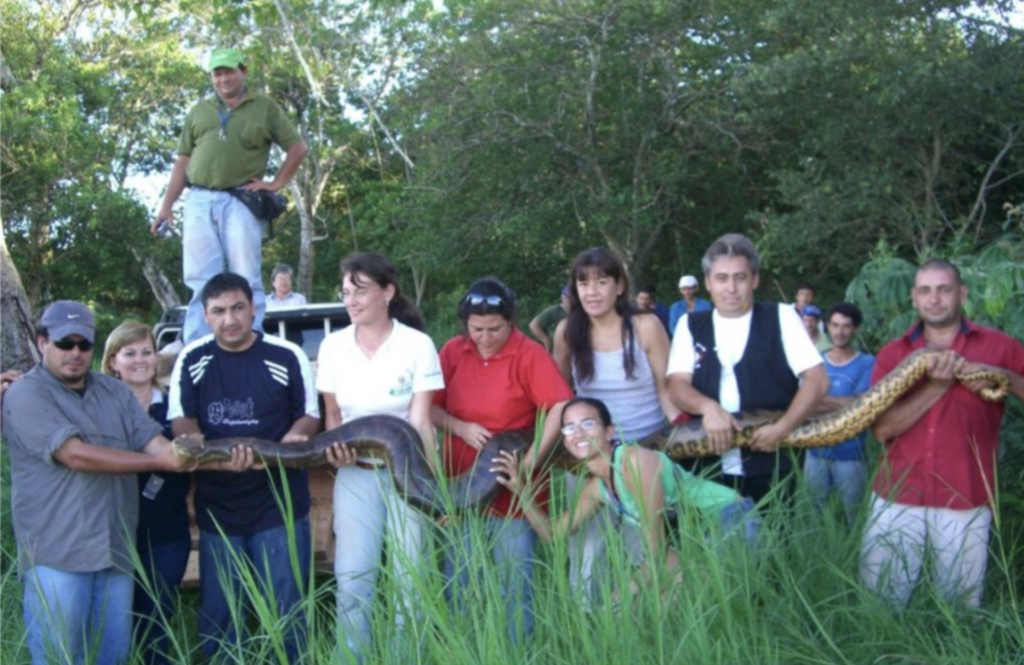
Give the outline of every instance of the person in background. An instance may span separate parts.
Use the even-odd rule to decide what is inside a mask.
[[[267,311],[284,307],[307,305],[307,300],[303,294],[292,291],[293,281],[293,269],[288,264],[279,263],[272,269],[271,280],[272,291],[266,300]]]
[[[818,351],[823,353],[827,351],[832,347],[832,343],[828,337],[822,330],[822,321],[821,310],[815,305],[806,305],[800,313],[803,324],[807,332]]]
[[[646,285],[639,289],[636,296],[636,307],[641,312],[647,312],[655,314],[670,336],[672,331],[669,327],[669,313],[667,308],[656,300],[655,291],[653,285]]]
[[[549,353],[554,349],[554,335],[558,325],[568,314],[570,303],[568,286],[562,288],[560,303],[547,308],[530,321],[529,326],[530,331]]]
[[[928,376],[917,383],[912,391],[883,414],[872,426],[872,433],[883,446],[882,458],[874,483],[871,510],[861,550],[861,578],[865,584],[901,610],[907,605],[928,552],[939,592],[948,601],[962,600],[971,608],[981,604],[988,553],[1000,428],[1006,403],[984,401],[971,390],[992,385],[987,380],[966,385],[957,381],[955,375],[984,369],[1006,375],[1014,398],[1024,402],[1024,348],[1020,341],[997,330],[977,325],[962,314],[969,293],[957,267],[946,260],[929,260],[918,269],[910,296],[919,318],[904,335],[886,345],[878,355],[871,379],[876,384],[913,352],[926,347],[943,351],[930,356]]]
[[[798,285],[796,293],[794,306],[798,313],[802,313],[805,307],[815,304],[815,286],[808,282],[803,282]]]
[[[680,278],[678,287],[683,298],[671,305],[669,313],[669,329],[670,337],[674,335],[678,322],[685,314],[709,311],[713,308],[708,301],[698,297],[699,285],[697,278],[692,275],[685,275]]]
[[[442,454],[446,472],[451,478],[471,470],[478,461],[480,450],[492,437],[506,431],[533,427],[546,416],[541,446],[550,447],[559,436],[558,421],[563,404],[574,396],[549,353],[516,328],[516,298],[514,292],[497,278],[489,277],[475,280],[459,303],[458,315],[465,332],[447,342],[439,354],[446,387],[436,393],[431,413],[433,425],[446,433]],[[533,631],[533,561],[537,535],[506,488],[485,508],[488,543],[492,544],[488,555],[499,568],[509,630],[514,640]],[[471,562],[475,559],[470,531],[464,523],[447,527],[457,533],[444,565],[450,595],[459,606],[458,595],[470,587]],[[547,479],[535,474],[534,487],[540,488],[533,500],[543,511],[548,503]]]
[[[340,264],[344,301],[353,324],[326,337],[319,348],[317,386],[324,399],[327,430],[339,427],[342,423],[379,413],[407,420],[420,435],[428,463],[433,466],[437,443],[430,413],[435,391],[445,387],[436,347],[424,331],[423,320],[413,304],[401,294],[397,269],[387,257],[369,252],[348,255]],[[337,467],[333,499],[337,546],[334,565],[337,588],[339,643],[346,645],[351,655],[360,660],[371,646],[373,603],[381,566],[381,555],[387,541],[387,559],[399,591],[396,624],[412,631],[416,605],[416,576],[425,566],[427,537],[425,519],[399,496],[389,473],[379,460],[356,456],[344,445],[328,452],[328,460]]]
[[[827,318],[827,326],[834,346],[823,355],[825,368],[830,380],[830,390],[819,407],[819,412],[831,412],[848,406],[854,399],[868,390],[875,361],[873,356],[859,352],[854,346],[854,340],[863,320],[861,309],[850,303],[840,302],[830,308]],[[854,524],[868,482],[868,468],[865,446],[867,431],[833,447],[810,449],[805,457],[804,474],[815,502],[822,507],[834,488],[840,498],[849,524]],[[805,327],[807,323],[806,313],[813,306],[805,308]]]
[[[165,628],[173,615],[179,587],[184,577],[191,547],[187,498],[191,485],[190,475],[181,473],[139,473],[138,478],[139,512],[136,545],[144,577],[136,580],[133,604],[136,641],[141,644],[146,662],[158,664],[169,663],[168,651],[169,643]],[[113,330],[107,338],[100,371],[122,381],[129,387],[142,408],[161,426],[163,435],[169,439],[174,438],[167,415],[168,407],[167,397],[156,377],[157,364],[156,343],[150,327],[137,321],[127,321]]]

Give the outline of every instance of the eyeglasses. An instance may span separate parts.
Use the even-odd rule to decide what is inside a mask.
[[[54,346],[63,351],[70,351],[76,347],[82,352],[90,352],[94,347],[94,342],[83,339],[79,340],[74,340],[67,338],[52,341]]]
[[[569,436],[575,433],[578,427],[582,429],[583,432],[589,432],[595,429],[597,425],[597,420],[593,418],[587,418],[577,423],[568,423],[562,426],[561,431],[564,436]]]
[[[470,293],[464,299],[472,306],[478,306],[485,303],[490,306],[497,307],[503,303],[501,295],[492,295],[486,296],[474,293]]]

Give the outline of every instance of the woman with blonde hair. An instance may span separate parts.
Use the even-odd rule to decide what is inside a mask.
[[[144,641],[145,660],[150,663],[167,663],[168,641],[164,626],[169,622],[177,597],[177,590],[183,579],[191,547],[187,501],[191,478],[187,473],[140,473],[138,477],[140,496],[136,546],[146,579],[137,581],[132,608],[136,618],[136,637]],[[127,321],[119,326],[108,336],[102,360],[101,372],[122,380],[130,389],[149,416],[163,427],[163,435],[169,439],[173,438],[167,416],[168,405],[165,393],[157,380],[158,360],[154,335],[150,327],[137,321]]]

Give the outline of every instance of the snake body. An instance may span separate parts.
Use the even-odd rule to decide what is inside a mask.
[[[937,349],[921,349],[911,354],[880,381],[839,410],[811,418],[795,429],[780,443],[781,447],[808,448],[833,446],[856,436],[866,429],[924,377],[928,370],[930,355],[941,352]],[[653,447],[661,448],[671,457],[677,459],[705,456],[714,454],[700,420],[692,420],[677,426],[648,442]],[[752,435],[757,429],[775,421],[782,416],[781,412],[754,411],[741,413],[735,416],[741,430],[734,433],[733,447],[743,448],[749,446]],[[997,401],[1003,399],[1009,391],[1010,384],[1007,376],[994,370],[957,374],[957,380],[964,383],[979,380],[988,380],[997,384],[995,388],[985,388],[978,391],[979,396],[987,401]]]
[[[420,436],[410,424],[395,416],[375,415],[344,422],[340,427],[322,433],[303,443],[285,444],[256,438],[240,437],[205,440],[202,436],[184,435],[176,438],[172,444],[176,455],[183,460],[201,463],[230,460],[232,447],[243,445],[251,447],[256,458],[267,465],[304,468],[326,464],[326,450],[335,443],[346,444],[362,456],[369,456],[381,459],[391,475],[399,495],[415,508],[431,516],[488,505],[501,488],[489,467],[500,451],[520,452],[533,443],[534,429],[508,431],[493,436],[481,450],[474,469],[453,479],[446,485],[450,503],[445,504],[444,493],[427,465]]]
[[[200,436],[183,435],[173,442],[175,453],[183,459],[204,462],[230,459],[231,449],[238,445],[251,446],[258,459],[267,464],[291,467],[309,467],[326,463],[325,450],[335,443],[344,443],[362,455],[382,459],[390,472],[397,490],[414,508],[433,516],[488,505],[501,488],[489,467],[500,451],[521,452],[533,444],[533,429],[509,431],[494,436],[482,449],[473,469],[450,481],[446,486],[450,501],[446,504],[440,484],[431,473],[424,456],[422,442],[416,430],[404,420],[391,416],[377,415],[353,420],[299,444],[284,444],[253,438],[228,438],[206,441]],[[936,350],[920,350],[909,356],[880,382],[838,411],[811,419],[795,429],[780,445],[787,447],[806,448],[831,446],[852,438],[868,427],[928,373],[928,356]],[[699,420],[693,420],[670,429],[641,443],[664,450],[670,457],[678,459],[714,454]],[[742,429],[734,434],[733,447],[748,447],[754,431],[782,417],[780,412],[742,412],[735,417]],[[998,386],[978,391],[982,398],[991,401],[1002,399],[1009,391],[1009,380],[1003,373],[982,371],[957,375],[958,381],[991,380]]]

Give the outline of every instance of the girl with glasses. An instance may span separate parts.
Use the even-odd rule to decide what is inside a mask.
[[[553,519],[538,505],[521,476],[517,456],[502,451],[492,470],[500,474],[498,482],[518,495],[526,517],[540,537],[546,542],[571,535],[593,519],[606,504],[643,536],[644,558],[639,571],[639,584],[649,581],[654,571],[654,562],[662,559],[669,574],[674,576],[680,566],[678,554],[667,537],[666,522],[670,511],[694,509],[720,523],[722,532],[729,534],[740,531],[750,546],[759,528],[759,522],[751,500],[742,498],[735,490],[692,475],[674,463],[662,452],[618,442],[609,409],[601,400],[579,396],[566,404],[560,414],[564,448],[570,459],[585,470],[584,482],[571,509]]]
[[[540,414],[549,413],[542,439],[549,446],[557,439],[560,408],[573,395],[550,355],[516,328],[516,297],[511,289],[493,276],[475,281],[459,303],[458,314],[465,332],[447,342],[439,354],[446,387],[436,393],[431,413],[434,425],[446,433],[443,444],[445,473],[454,477],[472,469],[482,446],[493,436],[506,431],[534,427]],[[513,638],[533,632],[532,581],[533,555],[537,536],[519,507],[513,505],[511,493],[504,489],[487,508],[485,520],[488,546],[495,565],[499,566],[509,628]],[[444,565],[450,600],[458,601],[458,594],[470,585],[466,562],[474,560],[469,530],[465,522],[448,526],[454,536]],[[533,498],[537,505],[544,510],[548,499],[546,487]]]
[[[665,387],[669,342],[664,326],[654,314],[636,312],[631,304],[629,280],[623,262],[607,248],[595,247],[580,253],[573,262],[570,279],[570,311],[555,331],[554,356],[565,378],[574,384],[578,396],[599,399],[608,406],[620,437],[628,441],[639,441],[657,432],[681,414],[671,402]],[[570,581],[574,589],[590,599],[596,587],[596,562],[604,558],[605,541],[600,532],[602,525],[617,527],[622,521],[616,514],[606,511],[604,518],[590,523],[585,531],[570,540]],[[576,477],[570,474],[567,478],[570,495],[578,491]],[[636,534],[628,532],[631,547],[637,557]],[[525,463],[530,469],[536,460],[528,456]],[[539,460],[548,450],[542,447],[538,452]]]
[[[414,305],[401,294],[396,267],[384,255],[363,253],[348,256],[341,264],[343,298],[353,324],[324,338],[319,352],[317,386],[324,399],[327,430],[339,427],[343,422],[374,414],[392,415],[408,421],[419,433],[431,464],[436,441],[429,414],[434,392],[444,386],[436,348],[424,331],[423,321]],[[424,518],[400,497],[386,468],[377,459],[356,457],[352,450],[340,445],[328,452],[328,460],[338,468],[333,496],[334,526],[337,542],[334,566],[337,585],[337,609],[345,643],[358,661],[370,646],[372,607],[385,539],[389,547],[387,559],[401,592],[395,620],[400,627],[413,618],[415,574],[421,570],[425,551]]]

